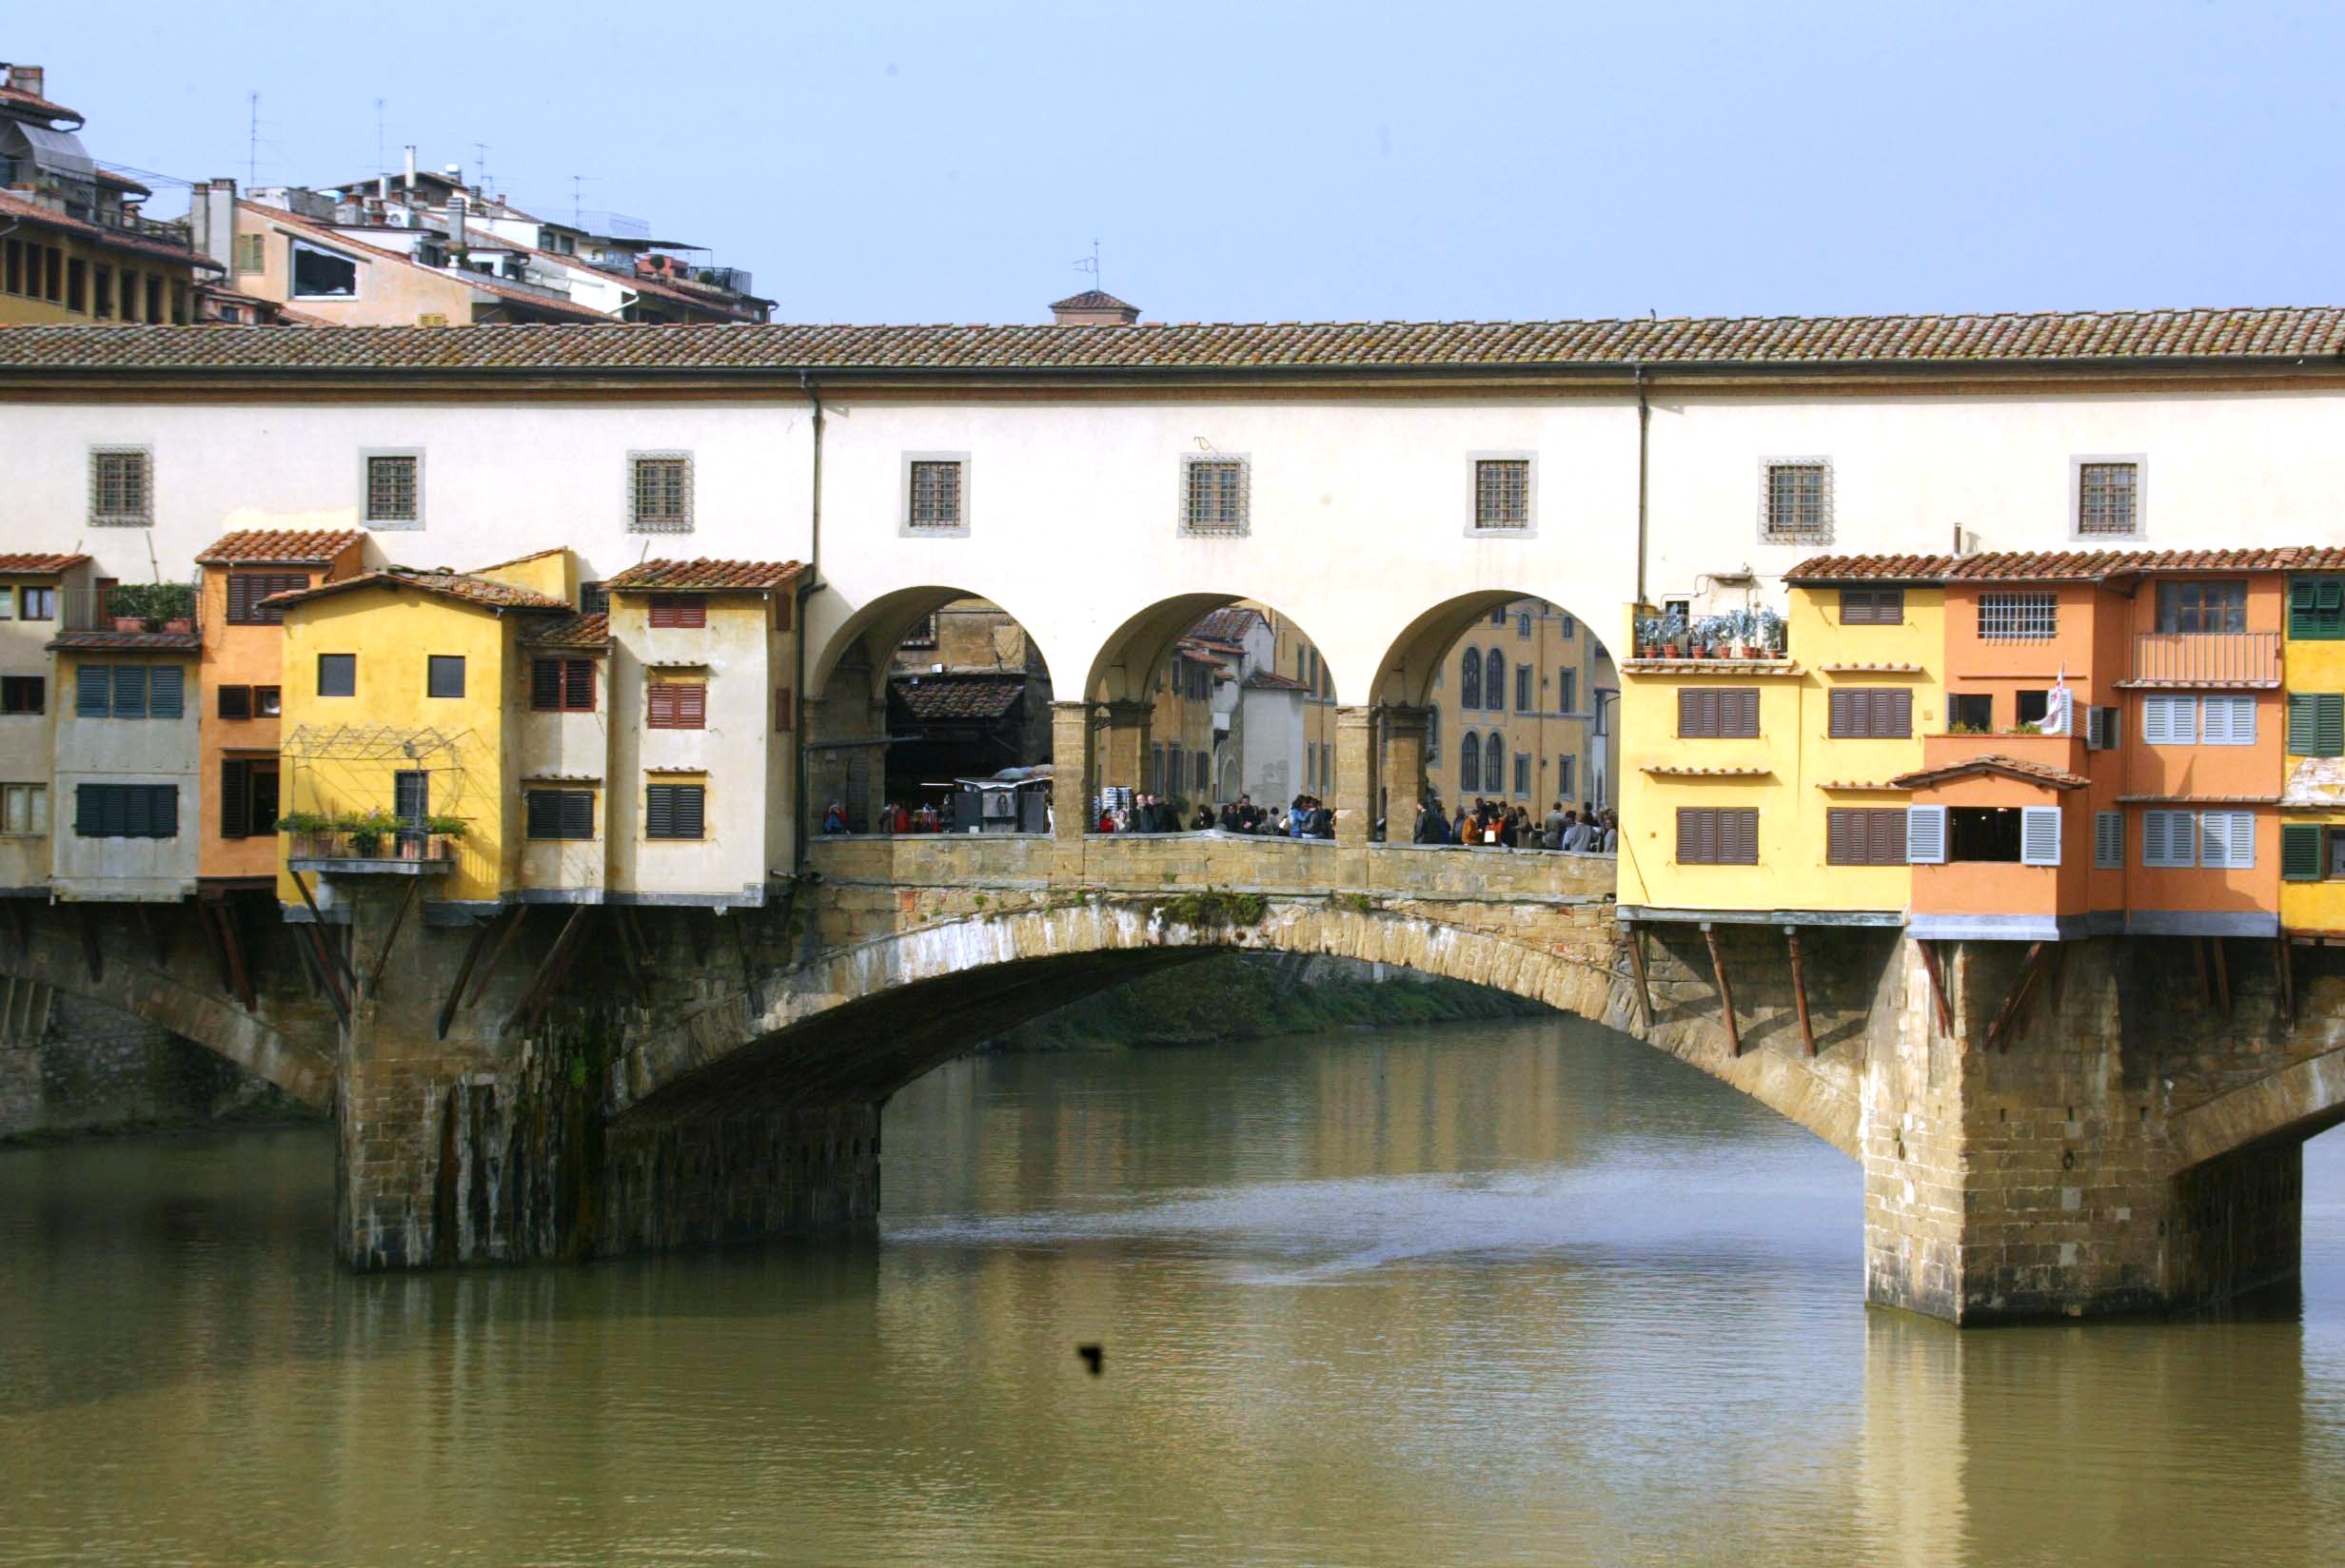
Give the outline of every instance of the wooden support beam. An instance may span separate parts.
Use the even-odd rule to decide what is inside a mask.
[[[478,922],[460,965],[458,971],[437,1016],[435,1038],[444,1040],[468,981],[483,949],[499,924],[499,918]],[[514,911],[508,911],[501,913],[501,919]]]
[[[376,995],[392,949],[418,893],[421,877],[406,878],[406,887],[388,931],[385,934],[365,985],[365,994],[371,997]]]
[[[248,1011],[257,1010],[257,1001],[232,901],[224,898],[214,904],[214,911],[228,962],[230,984],[241,1005]]]
[[[526,1033],[535,1024],[542,1009],[542,1003],[558,981],[558,971],[566,968],[566,960],[576,946],[585,921],[593,906],[581,903],[574,906],[572,913],[542,960],[507,1024],[507,1032]]]
[[[97,916],[93,907],[85,904],[78,907],[78,922],[89,978],[94,984],[102,979],[104,970],[104,951],[96,922]]]
[[[0,901],[9,908],[15,941],[21,953],[30,955],[32,946],[30,916],[27,906],[31,900],[21,898],[7,898]]]
[[[161,969],[168,965],[170,944],[170,933],[163,908],[157,904],[142,903],[140,907],[142,922],[146,926],[152,951],[155,967]]]
[[[2207,938],[2207,945],[2211,951],[2212,966],[2217,1000],[2225,1018],[2231,1017],[2233,1007],[2224,941],[2220,936]]]
[[[2020,970],[1989,1028],[1984,1044],[1984,1049],[1992,1050],[2017,1021],[2025,998],[2040,978],[2046,960],[2047,942],[2038,941],[2031,944]]]
[[[1941,958],[1933,941],[1917,939],[1933,1001],[1935,1013],[1940,1030],[1950,1037],[1956,1033]]]
[[[745,916],[737,913],[727,918],[733,928],[735,943],[750,1011],[753,1016],[762,1010],[761,999],[756,979]]]
[[[1628,952],[1637,988],[1638,1004],[1645,1026],[1649,1029],[1655,1022],[1654,1009],[1651,1000],[1642,928],[1631,924],[1626,932]]]
[[[1811,1058],[1817,1053],[1804,981],[1803,955],[1800,930],[1795,926],[1787,926],[1785,930],[1798,1024],[1806,1054]]]
[[[324,942],[322,931],[317,946],[321,955],[329,958],[331,965],[353,990],[357,985],[356,973],[339,944]],[[288,874],[312,918],[313,928],[323,928],[325,924],[319,907],[300,872],[288,870]],[[345,999],[345,1018],[347,1003],[346,995]]]
[[[347,1026],[351,1020],[351,1002],[345,991],[336,954],[326,938],[322,923],[312,921],[302,928],[307,938],[308,950],[316,965],[327,996],[344,1025]]]
[[[2287,934],[2283,932],[2274,940],[2276,962],[2284,1027],[2293,1029],[2296,1022],[2296,1005],[2294,991],[2292,945]]]
[[[506,911],[504,927],[473,986],[472,990],[461,1006],[469,1009],[479,1004],[499,964],[518,935],[533,906],[518,903]]]
[[[1707,923],[1701,927],[1713,969],[1714,978],[1719,994],[1723,1022],[1726,1031],[1730,1057],[1739,1057],[1741,1047],[1730,985],[1715,931]]]
[[[608,907],[609,920],[605,923],[611,930],[631,991],[640,993],[641,987],[641,968],[624,910],[618,907]]]
[[[215,923],[218,913],[218,899],[200,895],[194,906],[200,932],[204,938],[206,949],[212,961],[218,984],[224,991],[235,991],[222,932]]]
[[[2204,937],[2193,937],[2191,941],[2196,963],[2198,993],[2198,1009],[2206,1011],[2212,1005],[2209,966]]]
[[[684,911],[686,927],[694,953],[695,967],[703,970],[707,967],[716,916],[712,911],[702,908]]]

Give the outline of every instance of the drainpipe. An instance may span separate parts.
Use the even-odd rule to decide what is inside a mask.
[[[811,408],[812,449],[809,559],[797,588],[794,690],[799,712],[793,715],[796,740],[795,783],[794,871],[802,878],[806,872],[808,862],[808,738],[805,728],[808,619],[806,610],[809,598],[818,590],[821,530],[824,412],[818,384],[807,371],[800,371],[798,381]]]
[[[1648,465],[1650,409],[1645,373],[1640,363],[1633,367],[1639,419],[1637,497],[1636,613],[1642,613],[1647,605],[1647,584]]]

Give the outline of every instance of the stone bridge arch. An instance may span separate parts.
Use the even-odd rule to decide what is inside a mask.
[[[777,1109],[879,1102],[983,1037],[1150,971],[1232,951],[1350,957],[1506,990],[1642,1039],[1741,1090],[1853,1157],[1858,1154],[1862,1044],[1808,1058],[1790,1029],[1788,1009],[1762,1006],[1742,1029],[1742,1049],[1731,1049],[1704,981],[1672,970],[1666,950],[1656,952],[1661,1001],[1648,1015],[1608,910],[1593,905],[1575,911],[1576,940],[1538,941],[1408,907],[1383,908],[1365,898],[1206,895],[1096,894],[940,920],[829,950],[777,981],[757,1009],[744,993],[631,1042],[612,1069],[611,1097],[619,1124],[665,1122],[757,1101]],[[1754,947],[1736,984],[1758,989],[1765,957]]]
[[[50,906],[0,940],[0,976],[38,983],[169,1030],[219,1055],[314,1109],[328,1110],[334,1100],[336,1025],[324,1001],[265,997],[256,1010],[247,1010],[227,993],[188,927],[130,906]]]

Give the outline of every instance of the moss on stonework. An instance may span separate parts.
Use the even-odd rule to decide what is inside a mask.
[[[1154,904],[1152,910],[1169,922],[1198,930],[1213,930],[1259,925],[1266,916],[1270,901],[1261,893],[1232,893],[1210,888],[1200,892],[1193,892]]]

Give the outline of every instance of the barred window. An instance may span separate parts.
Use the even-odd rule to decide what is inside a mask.
[[[1767,541],[1810,544],[1829,543],[1832,537],[1828,464],[1821,460],[1767,462],[1764,472],[1763,539]]]
[[[1183,457],[1184,500],[1183,529],[1188,533],[1209,535],[1241,535],[1248,530],[1248,472],[1245,459],[1215,455]]]
[[[680,533],[692,531],[690,458],[681,454],[634,455],[632,464],[630,532],[642,533]]]
[[[2078,504],[2077,532],[2082,536],[2108,537],[2132,537],[2138,533],[2138,464],[2130,461],[2080,462],[2078,469]]]
[[[149,526],[152,522],[151,454],[142,448],[93,447],[90,456],[90,523],[96,526]]]
[[[1475,502],[1474,522],[1477,529],[1499,531],[1521,531],[1528,528],[1530,521],[1530,461],[1527,459],[1487,459],[1475,461]]]
[[[2048,641],[2057,636],[2057,597],[2051,593],[1983,593],[1979,601],[1979,637],[1983,641]]]
[[[908,526],[915,530],[958,530],[964,525],[963,498],[963,463],[957,460],[916,460],[910,461]]]
[[[369,455],[365,460],[365,521],[369,524],[414,524],[420,520],[420,459],[412,454]]]

